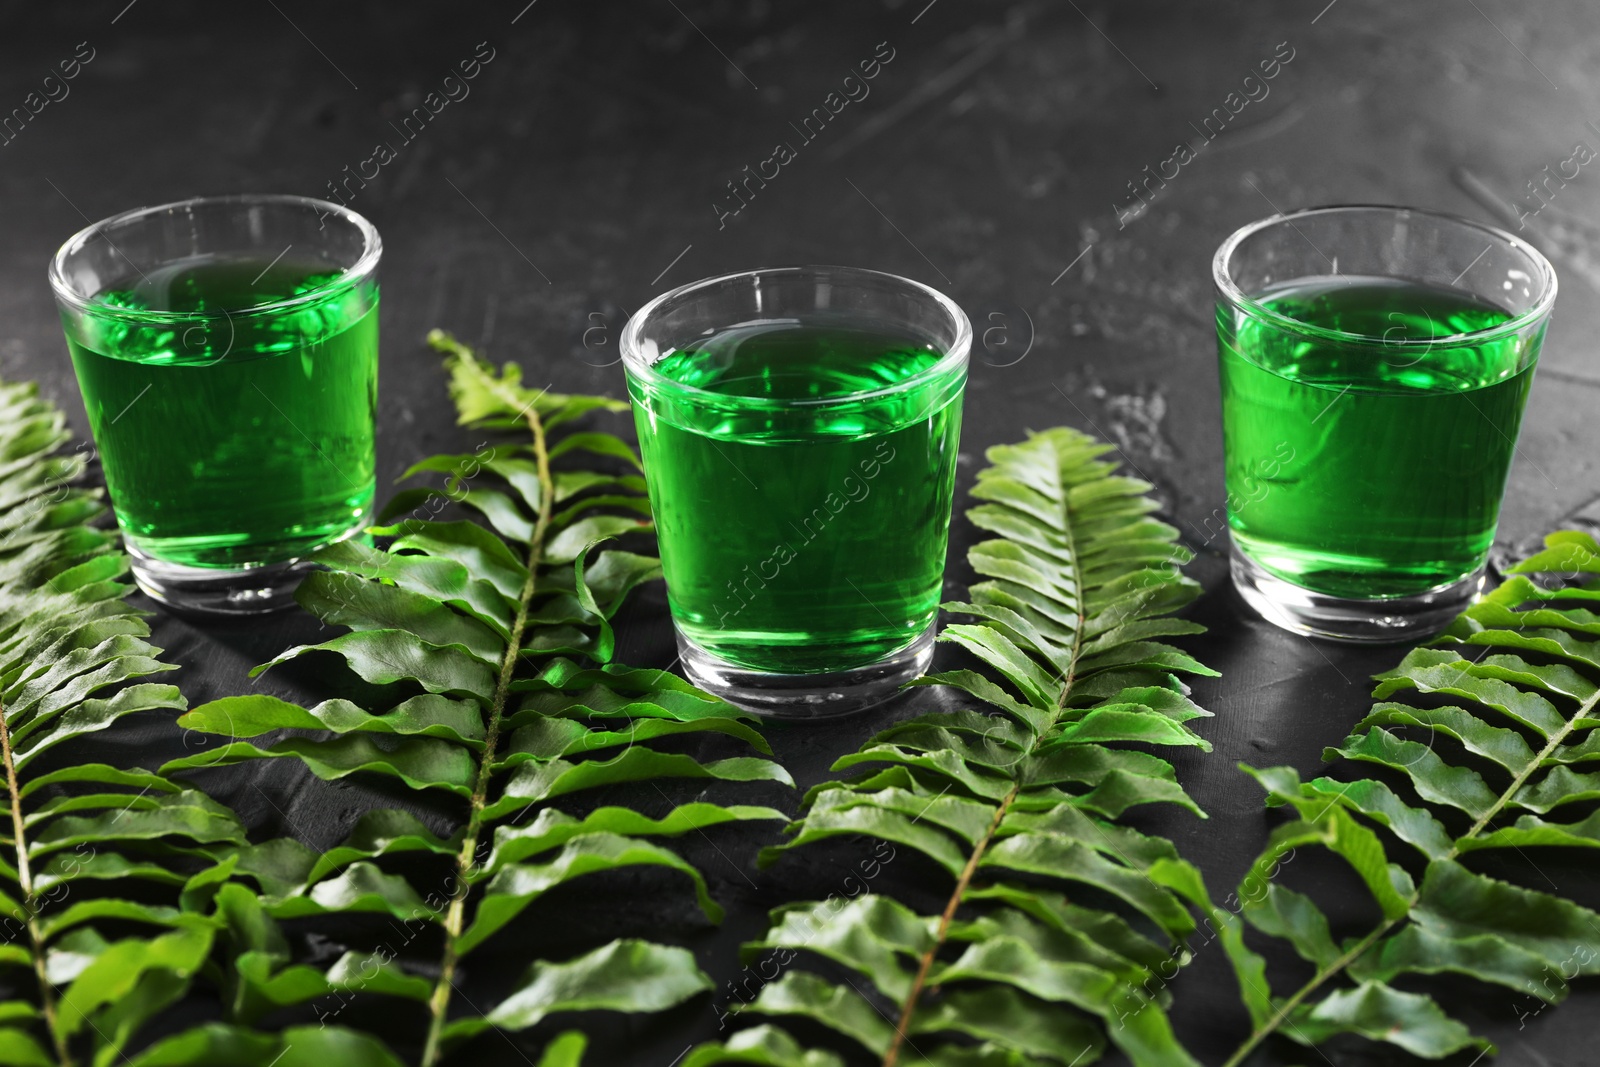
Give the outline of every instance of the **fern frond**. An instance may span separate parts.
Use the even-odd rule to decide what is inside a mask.
[[[211,866],[216,854],[245,844],[244,828],[230,810],[198,792],[146,771],[83,761],[77,750],[82,739],[139,712],[180,712],[186,705],[176,686],[149,680],[175,669],[150,642],[146,614],[126,604],[128,560],[119,550],[116,532],[95,527],[104,510],[98,491],[75,486],[88,464],[84,454],[62,452],[70,440],[63,415],[30,385],[0,382],[0,761],[9,816],[0,855],[0,912],[7,928],[0,956],[9,998],[0,1003],[0,1059],[17,1064],[115,1063],[139,1044],[144,1026],[181,998],[211,956],[218,919],[190,906],[185,884]]]
[[[1269,804],[1288,807],[1295,818],[1277,827],[1249,876],[1256,891],[1241,894],[1243,919],[1263,934],[1286,940],[1311,967],[1312,975],[1286,996],[1271,996],[1262,958],[1235,936],[1228,952],[1244,981],[1254,1029],[1227,1064],[1236,1066],[1275,1033],[1311,1047],[1339,1034],[1355,1034],[1431,1060],[1464,1050],[1492,1053],[1494,1047],[1448,1013],[1431,994],[1398,991],[1389,984],[1400,977],[1454,974],[1510,989],[1540,1005],[1563,1000],[1573,977],[1600,974],[1600,915],[1555,892],[1528,888],[1482,872],[1477,861],[1507,848],[1600,848],[1600,822],[1591,811],[1600,794],[1600,774],[1583,768],[1600,758],[1600,546],[1587,533],[1565,532],[1548,536],[1545,550],[1517,567],[1504,583],[1470,608],[1434,644],[1411,651],[1396,668],[1377,676],[1376,703],[1341,746],[1326,750],[1326,760],[1342,760],[1350,773],[1303,782],[1291,768],[1248,769],[1267,790]],[[1325,847],[1355,870],[1383,919],[1362,935],[1335,942],[1326,916],[1312,899],[1272,880],[1272,868],[1290,848]],[[1357,763],[1374,768],[1375,777],[1359,777]]]
[[[1126,810],[1149,803],[1178,804],[1200,814],[1166,760],[1135,745],[1210,747],[1188,724],[1208,713],[1193,703],[1179,675],[1215,673],[1161,639],[1202,629],[1170,614],[1197,596],[1198,586],[1177,569],[1189,558],[1172,528],[1152,518],[1147,483],[1115,475],[1115,464],[1100,458],[1112,448],[1064,428],[990,450],[972,494],[983,501],[968,517],[996,537],[972,547],[968,558],[982,580],[948,610],[977,620],[946,625],[940,639],[961,646],[986,668],[932,674],[919,684],[952,686],[974,701],[967,709],[929,714],[895,725],[833,767],[868,770],[812,789],[785,845],[767,852],[764,861],[836,835],[865,835],[919,852],[945,871],[953,885],[942,911],[928,915],[881,894],[779,908],[765,937],[746,952],[810,953],[847,972],[843,983],[796,970],[765,986],[740,1014],[799,1017],[826,1028],[890,1066],[913,1062],[971,1065],[1087,1064],[1100,1056],[1108,1036],[1136,1065],[1193,1065],[1170,1031],[1163,989],[1195,924],[1178,896],[1147,877],[1152,865],[1181,863],[1172,844],[1116,822]],[[758,1063],[784,1067],[822,1067],[840,1062],[829,1053],[804,1049],[780,1029],[766,1025],[694,1051],[687,1064]]]
[[[257,671],[308,655],[336,654],[355,675],[404,699],[379,709],[336,698],[307,709],[264,695],[232,697],[197,708],[180,722],[225,743],[164,767],[166,772],[276,758],[297,759],[318,777],[377,776],[460,804],[460,827],[444,838],[402,811],[368,811],[343,844],[320,857],[290,843],[239,851],[228,876],[253,881],[264,897],[253,909],[239,884],[217,890],[233,917],[229,934],[242,943],[277,920],[367,912],[433,928],[443,947],[434,961],[350,953],[325,971],[290,962],[281,948],[264,943],[239,963],[234,1018],[241,1025],[274,1008],[323,996],[384,995],[424,1004],[420,1064],[429,1067],[486,1029],[525,1030],[555,1012],[598,1009],[649,1012],[673,1006],[711,987],[688,951],[647,941],[616,940],[569,960],[538,960],[501,1002],[458,1012],[455,990],[460,967],[542,895],[591,873],[648,867],[692,891],[709,921],[721,917],[699,870],[660,841],[735,821],[785,818],[772,808],[688,802],[654,816],[615,806],[569,815],[555,802],[617,783],[689,779],[792,784],[744,713],[668,674],[616,665],[610,618],[635,586],[659,576],[659,561],[649,554],[649,508],[633,448],[611,433],[566,426],[591,412],[626,410],[625,402],[527,389],[514,363],[497,370],[437,330],[429,341],[446,355],[453,396],[465,426],[515,433],[469,455],[432,457],[407,474],[445,474],[443,486],[400,493],[381,516],[384,548],[348,541],[317,554],[326,571],[311,575],[296,594],[300,605],[344,633],[317,644],[291,648]],[[422,883],[405,861],[433,856],[447,865],[442,887]],[[567,1036],[545,1050],[549,1063],[576,1062],[583,1041]],[[441,520],[440,507],[453,502],[479,514],[484,522]],[[684,741],[738,753],[716,760],[685,754]],[[319,733],[282,737],[284,729]]]

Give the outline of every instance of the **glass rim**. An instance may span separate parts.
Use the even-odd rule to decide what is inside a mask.
[[[1348,344],[1380,344],[1386,348],[1432,347],[1445,342],[1488,341],[1515,334],[1549,316],[1558,292],[1558,277],[1549,259],[1528,242],[1499,227],[1449,212],[1382,204],[1336,204],[1275,213],[1239,228],[1223,241],[1213,256],[1213,281],[1219,295],[1233,305],[1288,332]],[[1317,326],[1278,312],[1243,292],[1227,268],[1232,255],[1245,239],[1270,226],[1294,222],[1310,216],[1359,212],[1385,213],[1394,216],[1423,216],[1472,229],[1523,253],[1538,269],[1543,290],[1530,308],[1493,326],[1442,337],[1387,339],[1380,336]],[[1319,277],[1338,277],[1337,272]]]
[[[851,404],[910,390],[946,375],[954,368],[964,366],[969,359],[972,336],[971,323],[964,311],[948,296],[926,284],[902,276],[866,268],[820,264],[807,264],[739,271],[689,282],[655,296],[631,315],[619,338],[619,349],[626,373],[642,382],[695,398],[722,402],[728,399],[726,394],[676,381],[659,373],[642,355],[638,339],[644,325],[666,302],[718,285],[759,276],[830,273],[886,281],[905,287],[933,301],[955,326],[955,340],[934,364],[905,379],[888,386],[823,397],[776,400],[768,398],[740,398],[742,404],[759,399],[758,408],[786,409]],[[742,323],[728,323],[726,329]]]
[[[226,320],[277,313],[319,303],[331,294],[351,287],[373,276],[382,253],[382,240],[376,228],[367,218],[340,204],[294,194],[245,193],[198,197],[130,209],[91,223],[68,238],[52,257],[48,275],[55,299],[81,313],[143,324],[180,324],[203,320]],[[232,205],[237,206],[264,205],[314,210],[352,224],[362,238],[362,251],[356,262],[326,282],[300,294],[245,308],[185,311],[122,308],[94,302],[93,295],[84,296],[66,278],[66,261],[94,238],[119,225],[160,213],[178,210]]]

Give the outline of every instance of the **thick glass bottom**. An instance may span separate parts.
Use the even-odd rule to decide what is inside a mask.
[[[235,569],[199,568],[149,558],[131,546],[127,549],[132,557],[132,573],[138,587],[154,599],[177,609],[213,615],[252,615],[277,611],[294,605],[293,592],[312,565],[300,560]]]
[[[195,567],[154,558],[124,538],[124,546],[131,558],[131,572],[138,587],[154,599],[179,610],[214,615],[245,616],[277,611],[294,606],[293,594],[305,575],[317,567],[305,558],[230,568]],[[333,543],[361,535],[364,527],[359,524],[327,543]]]
[[[696,685],[744,709],[767,718],[791,721],[821,721],[851,714],[886,701],[904,685],[924,674],[932,659],[935,627],[931,626],[906,647],[875,663],[836,672],[788,674],[766,672],[738,666],[716,657],[678,630],[677,641],[685,674]]]
[[[1292,632],[1354,643],[1377,644],[1423,640],[1444,630],[1479,593],[1485,576],[1483,566],[1464,578],[1419,593],[1389,598],[1345,598],[1316,592],[1274,576],[1241,551],[1235,543],[1230,554],[1233,583],[1243,599],[1266,620]]]

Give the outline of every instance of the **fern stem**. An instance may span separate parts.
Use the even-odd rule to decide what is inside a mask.
[[[529,573],[520,592],[512,627],[487,719],[484,746],[470,800],[470,814],[456,862],[451,897],[445,920],[445,942],[441,957],[440,973],[429,1000],[430,1022],[420,1067],[435,1067],[442,1054],[442,1032],[446,1022],[459,957],[458,942],[464,928],[468,881],[476,865],[476,855],[483,828],[483,814],[504,713],[516,669],[529,613],[529,606],[537,588],[537,574],[553,512],[555,495],[543,423],[533,403],[524,408],[531,433],[541,492],[538,513],[525,565]]]
[[[1579,705],[1575,712],[1551,738],[1546,745],[1515,777],[1494,803],[1453,846],[1450,859],[1458,855],[1460,842],[1476,838],[1501,811],[1532,774],[1536,770],[1563,745],[1574,730],[1577,722],[1588,717],[1600,700],[1600,691]]]
[[[922,956],[911,988],[902,1006],[894,1037],[882,1061],[883,1067],[895,1067],[902,1047],[937,953],[946,941],[951,924],[985,852],[1017,795],[1020,785],[1014,785],[1002,801],[985,833],[974,849],[959,877],[955,888],[946,905],[935,933],[934,944]]]
[[[881,1063],[881,1067],[896,1067],[936,957],[946,943],[949,929],[984,855],[994,839],[1006,815],[1020,793],[1021,781],[1016,781],[1002,800],[990,824],[975,846],[944,909],[931,946],[922,954],[912,986],[901,1008],[893,1037]],[[1082,569],[1079,564],[1067,486],[1060,486],[1064,512],[1063,531],[1079,608],[1066,666],[1059,676],[1060,685],[1054,704],[1019,764],[1034,753],[1038,744],[1056,725],[1071,695],[1081,652],[1086,615],[1083,609]]]
[[[1302,1002],[1330,979],[1341,973],[1391,929],[1406,918],[1419,901],[1421,892],[1418,888],[1407,900],[1406,916],[1386,920],[1345,953],[1316,972],[1310,980],[1280,1005],[1270,1018],[1254,1030],[1222,1067],[1238,1067],[1261,1042],[1281,1028],[1290,1015]],[[1463,834],[1455,839],[1445,861],[1455,860],[1461,853],[1463,843],[1473,840],[1486,829],[1545,760],[1564,744],[1579,720],[1587,718],[1600,702],[1600,691],[1582,702],[1562,727],[1552,735],[1545,746],[1512,780],[1486,812]]]
[[[1283,1002],[1269,1019],[1253,1032],[1225,1063],[1222,1067],[1238,1067],[1255,1048],[1269,1036],[1279,1030],[1292,1012],[1308,997],[1330,979],[1336,976],[1362,955],[1400,920],[1390,918],[1382,923],[1348,951],[1317,972],[1308,982]],[[1414,895],[1408,906],[1414,906],[1417,899]]]
[[[35,908],[36,895],[34,891],[23,818],[20,793],[10,739],[8,719],[4,707],[0,704],[0,758],[4,759],[19,886],[22,893],[33,966],[39,989],[41,1013],[61,1067],[72,1067],[73,1062],[65,1041],[58,1031],[54,988],[48,977],[46,949]]]

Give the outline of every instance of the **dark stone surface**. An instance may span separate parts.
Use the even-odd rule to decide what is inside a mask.
[[[1209,594],[1194,614],[1214,629],[1189,647],[1225,675],[1195,692],[1218,716],[1202,727],[1217,750],[1179,759],[1183,779],[1211,816],[1149,819],[1204,868],[1217,897],[1240,878],[1272,824],[1238,761],[1313,769],[1366,705],[1367,677],[1400,654],[1311,643],[1250,618],[1226,584],[1217,533],[1223,502],[1209,274],[1211,252],[1232,228],[1278,209],[1332,202],[1401,202],[1512,222],[1529,181],[1600,137],[1589,122],[1600,85],[1600,12],[1582,0],[1380,3],[975,2],[968,0],[524,2],[438,7],[290,2],[213,5],[111,2],[0,7],[0,115],[11,110],[84,40],[95,56],[71,85],[0,149],[0,376],[35,379],[84,426],[45,280],[46,259],[80,225],[128,207],[208,193],[283,191],[325,196],[385,140],[398,154],[352,200],[385,235],[380,482],[422,455],[471,444],[457,428],[424,332],[439,325],[563,390],[621,392],[614,337],[629,312],[662,288],[724,271],[791,262],[845,262],[907,274],[946,290],[966,308],[986,342],[974,355],[961,468],[964,489],[986,446],[1064,422],[1111,438],[1128,466],[1152,480],[1194,548]],[[1528,222],[1526,232],[1555,259],[1564,285],[1512,475],[1501,540],[1513,545],[1596,496],[1594,409],[1600,376],[1585,338],[1600,321],[1596,178],[1584,171]],[[871,849],[868,843],[757,873],[751,861],[765,834],[749,830],[686,843],[730,915],[712,932],[656,881],[616,882],[547,900],[463,987],[490,996],[535,953],[577,947],[610,930],[682,939],[720,981],[737,977],[737,943],[760,932],[763,910],[798,893],[829,893]],[[304,615],[230,625],[161,616],[156,626],[192,702],[253,688],[246,669],[318,630]],[[270,766],[207,779],[264,833],[289,831],[318,846],[336,841],[374,794]],[[1590,1064],[1589,1032],[1600,997],[1591,981],[1559,1010],[1518,1021],[1530,998],[1477,990],[1471,1015],[1515,1067]],[[714,1035],[728,989],[642,1023],[598,1016],[595,1063],[666,1067],[692,1042]],[[1214,945],[1174,985],[1176,1023],[1205,1062],[1220,1062],[1245,1023],[1231,980]],[[1135,219],[1128,185],[1167,157],[1283,41],[1293,60]],[[781,758],[803,785],[910,704],[904,701],[846,725],[772,731]],[[883,41],[894,53],[870,89],[806,145],[792,128]],[[407,143],[395,125],[484,40],[495,52],[470,89]],[[671,662],[662,596],[654,590],[628,609],[623,656],[645,666]],[[800,152],[739,214],[718,222],[727,183],[785,140]],[[151,721],[104,739],[106,758],[146,765],[185,745],[169,723]],[[523,1063],[552,1031],[548,1024],[525,1036],[478,1040],[461,1062]],[[1282,1045],[1260,1063],[1385,1063],[1393,1058],[1364,1046],[1309,1052]],[[1526,878],[1595,902],[1593,871],[1541,862]],[[260,690],[315,700],[331,683],[306,668],[267,675]],[[417,1035],[415,1010],[381,1006],[364,1019],[407,1048]],[[931,899],[942,883],[904,856],[883,877]],[[1336,877],[1308,862],[1285,876],[1297,884]],[[953,560],[974,534],[958,520]]]

